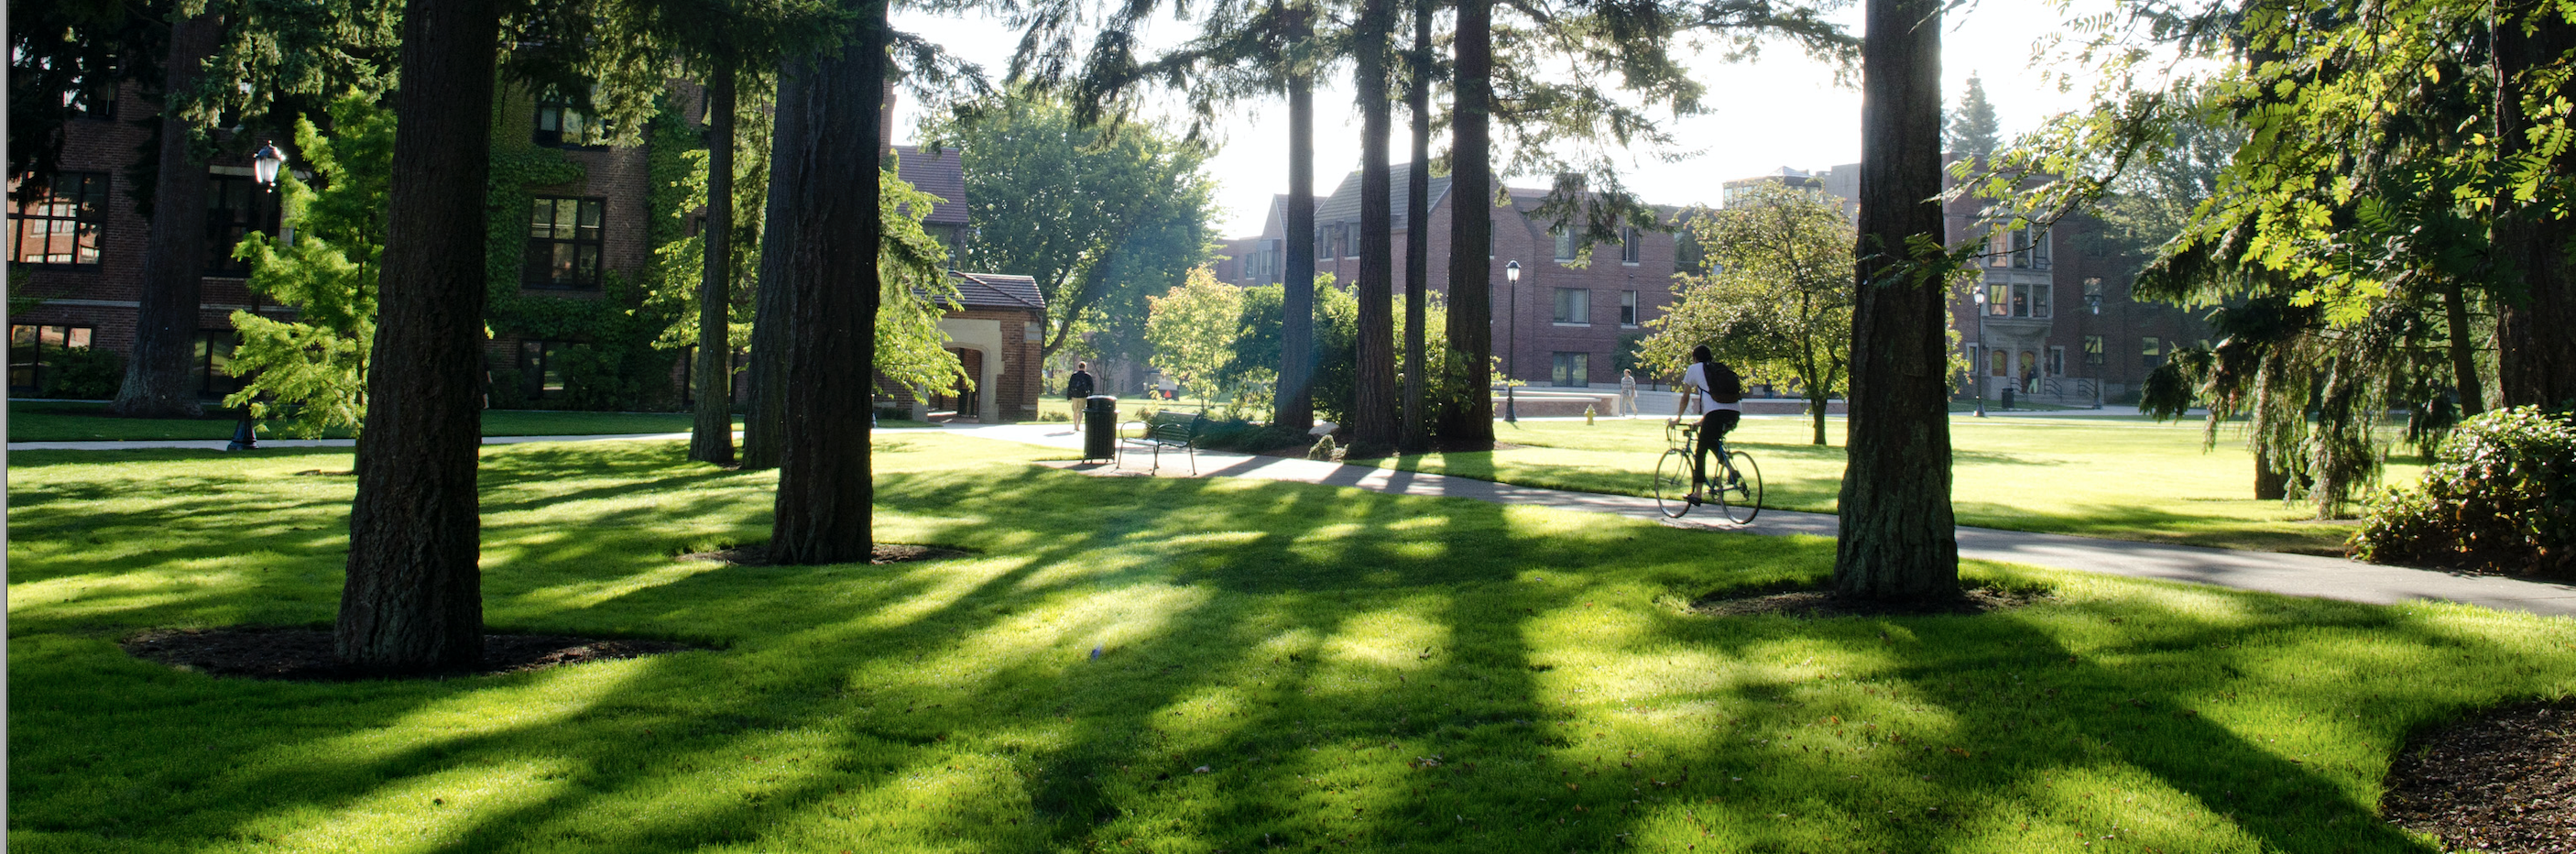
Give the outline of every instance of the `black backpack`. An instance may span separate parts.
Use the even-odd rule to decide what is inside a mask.
[[[1094,393],[1093,377],[1087,372],[1078,370],[1068,378],[1067,391],[1068,397],[1088,397]]]
[[[1741,380],[1737,374],[1728,368],[1707,362],[1705,371],[1710,387],[1707,391],[1710,396],[1720,403],[1731,404],[1740,403],[1743,395]]]

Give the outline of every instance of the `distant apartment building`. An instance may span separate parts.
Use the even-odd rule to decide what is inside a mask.
[[[2180,347],[2207,345],[2208,325],[2181,307],[2133,300],[2128,289],[2137,272],[2134,265],[2080,251],[2084,234],[2101,229],[2101,222],[2079,213],[2054,224],[1992,232],[1991,224],[1979,216],[1980,200],[1960,197],[1944,206],[1948,242],[1988,239],[1988,247],[1976,260],[1975,280],[1953,298],[1952,314],[1975,385],[1969,391],[1995,401],[2010,390],[2018,400],[2083,406],[2097,400],[2132,401],[2146,375]],[[1788,168],[1723,183],[1728,204],[1735,204],[1740,190],[1768,182],[1804,187],[1844,200],[1846,216],[1858,219],[1858,163],[1810,173]],[[1945,173],[1945,188],[1956,185]]]
[[[1616,386],[1621,365],[1647,332],[1642,323],[1660,315],[1672,301],[1676,254],[1674,235],[1667,230],[1627,229],[1621,242],[1582,246],[1534,214],[1546,190],[1509,188],[1509,204],[1487,208],[1493,223],[1489,285],[1492,296],[1492,341],[1505,375],[1535,386]],[[1345,286],[1358,277],[1361,232],[1360,175],[1353,171],[1332,194],[1316,200],[1314,244],[1294,249],[1313,253],[1316,271]],[[1285,267],[1287,196],[1274,196],[1261,234],[1226,242],[1216,269],[1219,280],[1246,286],[1279,283]],[[1447,175],[1429,179],[1427,287],[1444,295],[1450,292],[1451,225],[1460,212]],[[1410,163],[1393,167],[1391,196],[1395,293],[1403,294]],[[1516,261],[1522,273],[1515,285],[1505,269]]]

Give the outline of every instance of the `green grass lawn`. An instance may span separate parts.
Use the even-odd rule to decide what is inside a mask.
[[[224,440],[232,438],[239,411],[211,406],[202,419],[128,419],[105,415],[105,404],[11,401],[8,405],[8,441],[143,440]],[[683,432],[691,429],[693,417],[690,413],[606,413],[570,411],[488,410],[483,413],[484,436],[590,435]],[[288,438],[262,425],[259,438]],[[347,438],[346,431],[333,431],[328,438]]]
[[[2339,554],[2355,523],[2313,521],[2314,505],[2253,500],[2251,454],[2227,431],[2215,448],[2203,451],[2200,423],[2160,424],[2141,418],[2044,417],[1952,418],[1955,514],[1963,525],[2244,549]],[[1650,471],[1666,445],[1663,418],[1604,420],[1595,425],[1555,420],[1498,425],[1498,440],[1519,448],[1488,452],[1411,455],[1380,461],[1381,465],[1543,487],[1647,496]],[[1755,456],[1766,483],[1765,507],[1829,513],[1835,511],[1844,463],[1844,420],[1828,420],[1828,446],[1812,445],[1812,423],[1803,418],[1748,418],[1730,437],[1730,445]],[[2419,458],[2391,457],[2385,482],[2410,482],[2421,475]]]
[[[731,567],[672,556],[764,537],[774,477],[682,462],[678,443],[504,446],[484,449],[486,619],[498,629],[687,639],[715,649],[506,676],[406,682],[290,684],[209,678],[127,658],[113,642],[146,626],[325,625],[336,607],[350,485],[345,452],[23,452],[10,455],[9,822],[14,852],[1158,851],[2432,852],[2374,814],[2381,778],[2407,731],[2497,702],[2576,689],[2576,623],[2449,605],[2367,606],[1976,564],[1977,579],[2055,592],[2039,605],[1980,616],[1822,620],[1696,616],[1681,604],[1706,593],[1814,581],[1830,571],[1831,543],[1674,529],[1622,518],[1275,482],[1087,477],[1027,465],[1049,451],[935,434],[879,437],[879,538],[971,549],[968,557],[883,567]]]

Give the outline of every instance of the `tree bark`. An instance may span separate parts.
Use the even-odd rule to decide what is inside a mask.
[[[789,564],[862,563],[870,559],[872,490],[868,423],[876,313],[881,296],[877,259],[880,241],[879,188],[878,140],[888,41],[888,0],[859,0],[853,36],[836,55],[817,61],[801,93],[806,119],[788,180],[809,189],[790,212],[799,238],[792,246],[788,280],[795,291],[795,319],[784,349],[784,438],[769,560]]]
[[[1311,72],[1301,68],[1289,74],[1288,85],[1290,150],[1288,207],[1283,241],[1284,267],[1280,366],[1272,426],[1303,432],[1313,426],[1312,380],[1315,368],[1313,348],[1315,255],[1313,180],[1313,113]],[[1306,18],[1312,10],[1300,10],[1291,29],[1290,62],[1301,62],[1312,33]]]
[[[176,107],[181,94],[195,85],[205,60],[213,55],[222,38],[225,22],[211,12],[182,19],[172,26],[165,79],[153,207],[143,261],[135,343],[122,384],[109,410],[120,416],[158,418],[193,418],[202,414],[190,370],[201,305],[202,280],[206,264],[206,166],[193,155],[191,128]]]
[[[1862,164],[1847,468],[1840,491],[1836,587],[1845,596],[1880,599],[1942,597],[1957,592],[1957,542],[1951,503],[1951,451],[1944,390],[1946,289],[1951,271],[1939,255],[1915,250],[1912,240],[1942,240],[1940,132],[1940,6],[1938,0],[1867,0],[1863,53]]]
[[[497,15],[488,0],[408,0],[404,13],[400,102],[414,107],[399,111],[379,293],[379,323],[368,378],[366,438],[350,523],[350,551],[335,635],[336,652],[349,663],[392,672],[472,665],[482,657],[477,476],[481,351],[486,290],[485,197],[498,32]]]
[[[734,461],[731,408],[732,398],[729,316],[732,268],[731,250],[735,135],[736,70],[730,64],[720,63],[707,80],[706,138],[710,153],[705,223],[702,232],[704,270],[699,290],[700,326],[696,356],[696,407],[688,458],[726,466]]]
[[[1492,246],[1493,182],[1489,162],[1492,37],[1490,26],[1491,0],[1458,0],[1455,45],[1452,175],[1453,220],[1447,322],[1450,376],[1439,431],[1451,449],[1487,448],[1493,443],[1490,253],[1475,250]]]
[[[1413,10],[1414,36],[1409,58],[1409,89],[1411,160],[1408,177],[1406,276],[1406,322],[1401,450],[1417,452],[1426,450],[1430,444],[1423,409],[1427,378],[1426,352],[1429,181],[1430,89],[1433,3],[1429,0],[1416,0]]]
[[[1398,406],[1395,390],[1391,170],[1387,148],[1391,140],[1388,58],[1393,18],[1393,0],[1366,0],[1355,45],[1354,82],[1363,116],[1360,261],[1357,289],[1358,306],[1351,444],[1356,454],[1372,456],[1391,451],[1397,438]]]
[[[744,436],[738,467],[747,470],[778,468],[784,437],[784,350],[795,315],[795,292],[789,281],[790,257],[796,242],[795,220],[789,213],[802,205],[800,188],[787,178],[787,166],[804,157],[803,62],[782,62],[773,110],[772,182],[766,197],[762,247],[746,381],[749,385]]]
[[[2276,469],[2269,449],[2259,444],[2255,448],[2255,466],[2254,497],[2258,500],[2285,500],[2289,497],[2290,475]]]
[[[2501,288],[2497,303],[2498,395],[2503,406],[2560,404],[2576,401],[2576,314],[2576,288],[2568,255],[2576,224],[2549,212],[2545,202],[2527,205],[2500,204],[2494,228],[2498,253],[2521,288]],[[2499,161],[2509,161],[2528,152],[2531,122],[2522,105],[2534,85],[2527,75],[2551,67],[2576,46],[2576,30],[2545,4],[2498,1],[2492,7],[2497,93],[2495,100]],[[2551,157],[2550,170],[2555,181],[2576,180],[2576,151],[2561,150]]]
[[[2447,351],[2450,360],[2463,418],[2484,412],[2484,396],[2483,385],[2476,365],[2474,340],[2465,304],[2464,285],[2455,277],[2446,282],[2442,293],[2448,342]]]

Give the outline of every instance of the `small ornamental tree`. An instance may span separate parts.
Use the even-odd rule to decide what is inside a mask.
[[[1209,268],[1201,267],[1191,270],[1185,283],[1160,296],[1151,297],[1146,337],[1153,350],[1150,363],[1169,378],[1196,391],[1203,402],[1210,401],[1217,375],[1233,357],[1245,295],[1242,289],[1218,282]]]
[[[1643,342],[1643,361],[1668,374],[1680,373],[1694,345],[1708,344],[1717,358],[1744,374],[1796,378],[1811,407],[1814,444],[1827,444],[1825,411],[1831,397],[1844,389],[1849,370],[1852,339],[1854,233],[1838,201],[1810,191],[1774,184],[1752,189],[1744,204],[1694,217],[1689,228],[1701,245],[1708,246],[1712,273],[1678,275],[1679,299],[1664,316],[1646,322],[1659,331]]]
[[[229,369],[247,382],[224,402],[229,406],[249,406],[254,418],[284,417],[288,432],[309,436],[334,428],[358,429],[363,426],[368,369],[377,323],[378,279],[389,211],[387,182],[393,153],[395,116],[366,98],[352,95],[332,104],[333,136],[323,136],[310,121],[299,120],[294,138],[306,164],[328,184],[320,191],[282,171],[277,192],[284,207],[282,238],[254,232],[244,237],[233,254],[252,263],[248,286],[274,302],[296,308],[294,320],[271,319],[246,311],[234,311],[230,320],[241,336]]]

